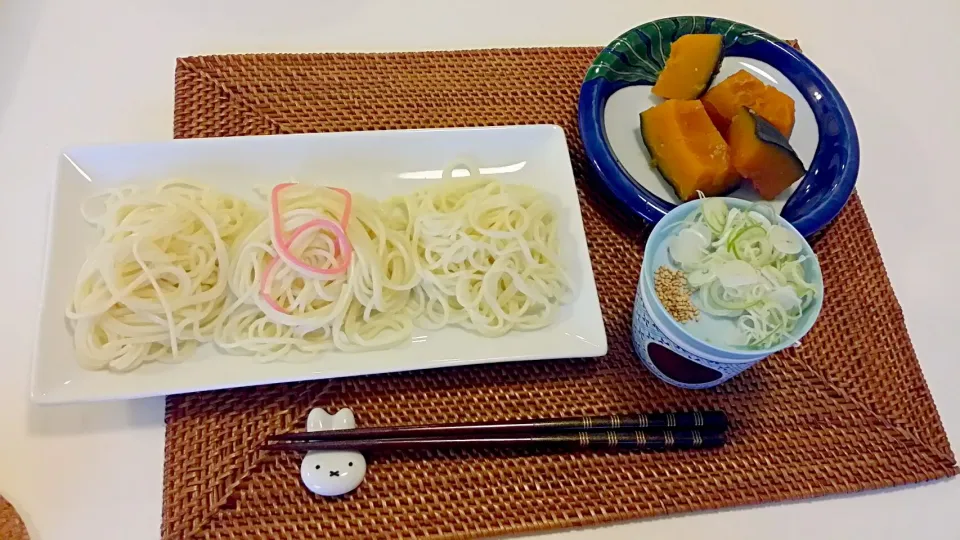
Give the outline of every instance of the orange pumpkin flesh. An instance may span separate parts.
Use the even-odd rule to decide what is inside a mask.
[[[754,111],[773,125],[786,137],[790,137],[795,121],[795,104],[793,99],[773,87],[766,85],[756,77],[744,70],[742,70],[709,89],[701,99],[711,119],[726,138],[730,124],[742,107],[747,107]]]
[[[719,67],[723,54],[723,45],[722,36],[714,34],[689,34],[680,37],[672,43],[670,53],[665,65],[652,89],[653,94],[665,99],[695,99],[701,96],[708,87]]]
[[[699,189],[707,196],[722,195],[738,184],[739,178],[732,164],[729,147],[711,121],[702,104],[695,100],[670,100],[640,113],[642,137],[655,166],[672,186],[681,200],[686,201],[695,198]]]
[[[772,200],[806,173],[803,165],[785,137],[768,121],[745,108],[741,109],[733,119],[728,134],[728,139],[732,154],[732,161],[737,172],[749,181],[763,199]]]

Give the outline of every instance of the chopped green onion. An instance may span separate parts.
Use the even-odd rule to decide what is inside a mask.
[[[818,295],[818,289],[806,280],[802,264],[808,257],[801,254],[804,244],[802,238],[792,230],[779,224],[779,218],[770,206],[757,202],[743,211],[728,207],[721,198],[705,199],[699,209],[686,218],[668,244],[670,258],[684,272],[702,311],[714,316],[736,318],[737,335],[728,336],[729,345],[751,348],[769,348],[781,343],[796,327],[799,320]]]

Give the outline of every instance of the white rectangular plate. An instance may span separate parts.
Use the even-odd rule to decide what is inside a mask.
[[[607,343],[564,132],[555,125],[509,127],[366,132],[179,140],[155,143],[72,148],[62,154],[50,209],[41,312],[33,366],[31,394],[33,401],[47,403],[124,399],[263,384],[509,361],[600,356],[607,352]],[[180,364],[153,363],[124,374],[85,370],[76,363],[70,331],[64,316],[80,266],[97,239],[95,229],[81,218],[80,202],[106,188],[127,183],[148,183],[177,178],[200,182],[255,202],[252,186],[291,181],[338,186],[378,198],[406,192],[437,181],[449,162],[464,157],[478,165],[482,174],[494,175],[505,182],[532,185],[549,195],[560,210],[561,254],[575,286],[575,300],[563,307],[556,321],[546,328],[528,332],[515,331],[498,338],[486,338],[453,326],[436,331],[415,331],[412,341],[388,350],[356,353],[328,352],[306,361],[263,363],[252,357],[225,355],[209,344]]]

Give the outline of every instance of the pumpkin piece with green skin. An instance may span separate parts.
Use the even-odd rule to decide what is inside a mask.
[[[754,111],[776,127],[784,136],[789,138],[795,123],[795,105],[794,100],[774,87],[766,85],[759,79],[745,70],[740,70],[706,92],[701,99],[709,115],[723,136],[726,137],[731,123],[742,107],[746,107]]]
[[[807,173],[804,165],[785,137],[769,122],[755,112],[742,107],[740,111],[733,119],[728,134],[728,140],[732,154],[732,160],[737,172],[750,182],[763,199],[772,200]]]
[[[715,34],[689,34],[680,37],[672,43],[670,53],[664,68],[659,75],[652,89],[652,94],[665,99],[697,99],[706,91],[718,70],[723,58],[723,45],[722,36]]]
[[[732,164],[729,147],[711,121],[702,104],[696,100],[670,100],[640,113],[642,138],[654,165],[672,186],[680,199],[686,201],[696,198],[698,190],[708,196],[722,195],[732,190],[739,183],[739,178]]]

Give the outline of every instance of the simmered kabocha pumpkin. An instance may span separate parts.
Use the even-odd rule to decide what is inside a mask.
[[[771,86],[765,85],[760,79],[742,69],[710,89],[701,99],[709,115],[722,134],[726,137],[730,124],[742,107],[747,107],[754,111],[773,125],[786,137],[790,137],[795,121],[795,104],[793,99]]]
[[[739,178],[732,164],[730,149],[710,119],[701,103],[696,100],[670,100],[640,113],[642,138],[652,158],[652,163],[672,186],[681,200],[685,201],[695,199],[698,190],[709,196],[721,195],[735,187]]]
[[[669,56],[652,89],[654,95],[667,99],[697,99],[706,91],[718,70],[723,57],[723,45],[722,36],[714,34],[689,34],[680,37],[672,43]]]
[[[732,153],[733,164],[739,174],[748,179],[759,194],[766,200],[772,200],[796,181],[806,174],[803,164],[785,137],[771,123],[747,108],[742,108],[732,121],[728,134],[728,140]]]

